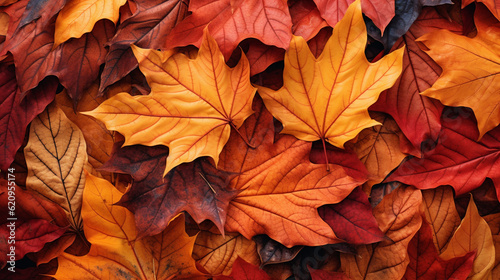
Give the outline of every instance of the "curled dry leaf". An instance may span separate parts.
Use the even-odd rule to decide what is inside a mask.
[[[337,147],[343,147],[345,142],[353,138],[363,129],[379,124],[369,116],[367,108],[376,102],[380,92],[392,86],[401,73],[403,49],[397,50],[374,63],[369,63],[365,56],[366,36],[366,30],[361,11],[360,0],[351,5],[342,20],[338,23],[320,56],[316,59],[309,49],[306,42],[303,38],[294,36],[285,57],[284,85],[280,90],[276,91],[263,87],[259,87],[259,93],[270,112],[283,123],[284,128],[282,133],[291,134],[304,141],[314,141],[319,140],[326,141]]]
[[[78,126],[71,122],[56,105],[52,104],[31,123],[29,139],[24,151],[28,168],[27,188],[62,206],[65,211],[73,229],[80,230],[82,226],[80,212],[82,200],[82,194],[85,183],[84,167],[87,163],[86,144],[83,135]]]
[[[141,144],[149,146],[161,144],[170,148],[164,175],[176,166],[184,162],[190,162],[199,157],[206,156],[212,157],[217,165],[220,153],[229,138],[231,127],[238,129],[246,118],[252,114],[251,104],[255,91],[249,81],[249,67],[247,59],[243,56],[235,68],[230,68],[226,65],[214,39],[206,31],[197,58],[191,59],[182,53],[164,52],[133,48],[141,69],[145,75],[151,88],[151,95],[133,97],[126,93],[119,94],[107,100],[96,109],[87,113],[104,122],[109,130],[117,130],[125,136],[125,145]]]
[[[421,225],[422,219],[420,210],[420,206],[422,199],[421,192],[413,187],[409,186],[401,186],[383,198],[382,202],[374,208],[374,215],[378,222],[380,229],[386,234],[387,239],[375,244],[357,246],[357,255],[341,253],[341,259],[342,269],[352,280],[361,279],[402,279],[410,260],[407,250],[409,242],[417,232]]]
[[[122,195],[112,184],[105,180],[87,174],[87,181],[84,192],[84,201],[82,212],[86,237],[92,245],[90,251],[87,255],[80,257],[65,253],[59,257],[59,267],[54,277],[59,279],[166,279],[192,277],[189,279],[198,279],[202,275],[195,267],[195,263],[191,256],[195,237],[190,237],[185,233],[184,216],[180,215],[171,221],[166,230],[157,235],[138,240],[133,214],[123,207],[115,205]]]

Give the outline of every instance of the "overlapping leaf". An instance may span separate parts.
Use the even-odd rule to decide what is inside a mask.
[[[403,49],[398,50],[384,57],[376,63],[369,63],[365,57],[364,50],[366,43],[366,31],[361,12],[361,5],[359,1],[352,4],[346,13],[345,17],[338,23],[322,54],[316,59],[310,51],[305,41],[300,37],[293,37],[290,47],[285,56],[284,85],[280,90],[275,91],[259,86],[259,92],[271,113],[284,124],[283,133],[291,134],[302,140],[309,141],[322,140],[342,148],[345,142],[355,137],[362,129],[373,126],[379,123],[370,118],[366,109],[376,101],[381,91],[393,85],[401,71]]]
[[[452,106],[462,106],[472,108],[478,123],[479,132],[478,139],[500,124],[500,97],[497,93],[499,89],[500,55],[499,57],[500,47],[498,43],[500,39],[500,24],[488,25],[483,21],[484,13],[475,12],[479,15],[475,17],[476,25],[478,29],[477,36],[473,38],[457,35],[443,29],[434,32],[423,36],[419,40],[428,48],[427,53],[443,68],[443,72],[433,86],[420,94],[438,99],[445,105]]]
[[[66,213],[72,227],[76,230],[82,229],[82,223],[80,214],[82,194],[85,182],[84,167],[87,163],[87,157],[85,140],[79,128],[69,120],[58,107],[52,104],[31,123],[29,141],[24,150],[28,167],[27,188],[32,190],[40,194],[46,198],[62,206]]]
[[[226,65],[214,39],[205,31],[204,39],[196,60],[179,53],[174,55],[170,52],[162,52],[133,48],[138,58],[141,70],[145,73],[152,90],[150,95],[133,97],[126,93],[119,94],[109,99],[94,110],[88,113],[104,122],[109,130],[117,130],[125,136],[125,145],[142,144],[151,146],[160,144],[168,146],[170,150],[164,174],[183,162],[189,162],[201,156],[211,156],[217,165],[220,152],[228,140],[231,128],[238,129],[246,118],[253,113],[250,105],[256,90],[250,85],[248,61],[243,55],[237,67],[231,69]]]
[[[114,205],[123,195],[107,181],[88,174],[84,194],[84,202],[82,212],[86,237],[93,244],[88,255],[77,257],[66,253],[59,257],[59,267],[55,276],[56,279],[122,279],[126,278],[133,279],[170,279],[174,277],[196,279],[202,274],[196,270],[191,254],[195,237],[188,237],[184,230],[184,219],[182,215],[172,220],[168,228],[160,234],[142,239],[136,241],[137,233],[134,221],[133,214],[123,207]]]
[[[364,170],[356,172],[352,169],[348,174],[341,165],[330,164],[330,172],[327,171],[324,164],[313,164],[309,161],[310,143],[302,141],[288,135],[283,136],[273,143],[274,133],[274,128],[271,116],[260,102],[255,102],[256,113],[247,120],[240,131],[244,138],[248,139],[256,148],[249,148],[237,133],[233,132],[229,141],[222,153],[219,168],[223,170],[240,174],[231,182],[231,188],[240,191],[236,197],[230,202],[227,215],[226,230],[239,232],[249,239],[257,234],[266,234],[273,239],[288,247],[295,245],[323,245],[329,243],[339,242],[331,228],[318,215],[317,208],[322,205],[341,202],[357,185],[361,184],[367,179]]]
[[[268,45],[274,45],[280,48],[288,48],[291,35],[291,31],[292,23],[286,2],[282,0],[217,0],[213,1],[207,0],[196,0],[190,2],[189,9],[192,13],[172,30],[171,34],[168,35],[166,43],[169,47],[173,47],[191,45],[200,46],[202,42],[203,30],[207,27],[211,35],[217,42],[225,58],[228,59],[240,41],[246,38],[254,37]]]

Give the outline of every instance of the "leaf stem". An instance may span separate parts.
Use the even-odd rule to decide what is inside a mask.
[[[323,146],[324,155],[325,157],[326,167],[327,171],[330,171],[328,159],[326,150],[326,146],[325,139],[323,138],[321,138]]]
[[[248,140],[248,139],[245,138],[239,131],[234,124],[230,121],[229,124],[234,128],[241,138],[246,144],[246,145],[252,149],[255,149],[256,147],[250,144]]]

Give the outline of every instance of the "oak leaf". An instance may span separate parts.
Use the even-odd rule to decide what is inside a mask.
[[[290,135],[282,135],[274,142],[273,118],[257,98],[254,103],[256,113],[247,120],[240,130],[241,135],[255,145],[255,149],[248,147],[239,135],[233,131],[230,139],[221,154],[221,160],[218,169],[240,174],[231,181],[231,189],[241,191],[230,203],[227,215],[226,230],[239,232],[249,239],[257,234],[266,234],[271,238],[288,247],[296,245],[321,245],[342,242],[335,235],[332,229],[320,217],[316,209],[321,205],[337,203],[341,201],[357,186],[366,181],[366,173],[362,170],[346,172],[342,163],[329,164],[331,171],[327,171],[324,164],[314,164],[309,161],[309,154],[311,150],[311,143],[302,141]]]
[[[409,242],[417,232],[421,225],[422,219],[420,211],[420,205],[422,197],[420,191],[410,186],[402,186],[385,196],[381,203],[374,208],[374,215],[378,222],[380,229],[386,234],[387,239],[375,244],[356,246],[356,255],[341,253],[341,261],[342,269],[351,279],[381,279],[385,278],[394,279],[402,279],[410,260],[407,250]]]
[[[362,15],[360,2],[356,1],[349,8],[344,17],[337,25],[322,54],[316,59],[309,49],[303,38],[294,36],[285,57],[284,86],[277,92],[264,87],[259,87],[259,92],[270,112],[283,123],[284,128],[282,133],[291,134],[302,140],[309,141],[323,140],[338,147],[343,147],[345,142],[353,138],[363,129],[379,124],[368,115],[367,108],[375,102],[382,91],[392,86],[401,72],[403,49],[398,50],[386,56],[375,63],[368,63],[364,53],[366,42],[366,30]]]
[[[169,48],[190,45],[200,46],[202,41],[203,31],[206,27],[213,38],[217,41],[222,53],[227,60],[240,41],[250,37],[258,39],[267,45],[273,45],[284,49],[288,48],[291,35],[291,31],[292,23],[286,1],[280,0],[245,0],[219,0],[215,1],[209,0],[195,0],[190,2],[189,9],[192,13],[176,26],[168,36],[166,43]]]
[[[54,44],[54,48],[65,42],[71,38],[79,38],[84,34],[91,31],[99,20],[104,19],[108,19],[114,23],[117,23],[119,16],[119,8],[126,3],[126,0],[68,0],[58,15],[55,25]]]
[[[238,233],[225,233],[225,236],[222,236],[216,226],[203,223],[200,226],[200,231],[197,235],[193,251],[193,257],[206,271],[212,275],[229,275],[236,260],[240,258],[253,265],[260,265],[259,257],[255,242],[247,239]]]
[[[84,194],[82,212],[84,223],[84,231],[87,238],[92,245],[90,251],[87,255],[79,257],[64,253],[58,258],[59,267],[54,277],[58,279],[147,279],[165,279],[189,277],[194,280],[202,274],[196,270],[191,254],[195,237],[188,237],[184,230],[184,216],[181,215],[172,220],[166,230],[159,234],[154,236],[138,239],[133,214],[123,207],[115,205],[123,195],[107,181],[88,174]]]
[[[481,141],[476,142],[478,135],[476,123],[468,117],[472,113],[459,108],[451,108],[444,113],[442,130],[439,136],[439,141],[434,149],[423,154],[422,158],[412,158],[400,165],[385,181],[399,181],[407,184],[411,184],[421,189],[435,188],[441,185],[451,185],[454,189],[456,195],[464,194],[480,186],[487,177],[491,178],[496,186],[500,185],[500,174],[498,174],[500,150],[500,128],[496,128],[482,137]],[[500,190],[497,186],[497,195]],[[454,111],[458,111],[458,117]]]
[[[82,133],[78,127],[68,119],[56,105],[52,104],[31,123],[29,140],[24,150],[28,169],[27,188],[62,206],[73,229],[80,230],[82,226],[80,213],[83,188],[85,183],[84,167],[87,163],[86,144]]]
[[[251,103],[256,90],[251,85],[249,79],[249,67],[247,59],[243,56],[235,68],[230,68],[226,65],[214,39],[205,31],[204,39],[196,59],[191,59],[184,54],[141,49],[137,47],[133,48],[141,69],[145,75],[151,88],[151,94],[147,96],[137,96],[133,97],[126,93],[121,93],[107,100],[96,109],[86,113],[102,121],[111,130],[116,130],[124,135],[126,139],[124,145],[141,144],[151,146],[160,144],[168,146],[170,149],[164,174],[168,173],[172,168],[184,162],[189,162],[201,156],[211,156],[218,165],[219,154],[229,137],[231,128],[238,129],[246,118],[252,114]]]
[[[461,223],[450,240],[446,248],[439,257],[447,260],[467,254],[468,252],[475,251],[476,255],[472,266],[472,270],[467,279],[475,280],[480,279],[489,279],[495,260],[495,249],[490,228],[487,223],[479,214],[473,199],[471,196],[467,212]]]
[[[444,105],[457,107],[461,106],[468,107],[473,110],[478,123],[479,134],[478,139],[482,139],[483,135],[500,124],[500,97],[497,93],[499,89],[500,55],[500,46],[498,42],[500,38],[500,24],[490,25],[483,22],[483,17],[476,16],[477,35],[473,38],[455,34],[443,29],[421,36],[418,41],[425,45],[427,54],[443,68],[443,72],[433,86],[420,94],[440,100]]]

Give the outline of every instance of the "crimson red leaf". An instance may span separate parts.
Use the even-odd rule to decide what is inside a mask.
[[[332,204],[323,206],[318,209],[319,213],[323,220],[328,223],[338,237],[351,244],[368,244],[377,242],[383,240],[385,235],[379,228],[376,220],[372,213],[372,209],[367,196],[359,186],[346,198],[341,202],[337,204]]]
[[[189,9],[192,13],[176,26],[168,36],[166,43],[168,47],[173,47],[191,45],[200,46],[204,28],[208,26],[209,33],[216,40],[225,59],[228,60],[231,54],[240,41],[246,38],[252,37],[258,39],[267,45],[274,45],[280,48],[287,49],[292,35],[291,31],[292,23],[288,8],[285,1],[255,0],[218,0],[214,1],[210,0],[195,0],[190,2]]]
[[[424,220],[420,229],[410,242],[408,246],[408,254],[410,258],[410,261],[403,279],[407,280],[442,279],[447,279],[466,280],[472,269],[472,265],[475,257],[475,253],[471,252],[461,257],[457,257],[446,261],[441,259],[433,242],[433,237],[430,225]]]
[[[40,113],[44,110],[47,105],[54,99],[57,85],[52,78],[44,82],[38,87],[30,92],[26,98],[21,101],[21,95],[17,87],[14,70],[14,66],[8,66],[4,64],[0,64],[0,100],[3,100],[0,104],[0,170],[6,170],[14,160],[16,152],[22,144],[28,124]]]
[[[400,77],[392,88],[382,93],[377,102],[369,108],[374,110],[388,113],[395,119],[398,125],[417,151],[420,151],[422,142],[434,143],[437,139],[441,126],[440,117],[444,106],[438,101],[419,94],[419,93],[430,87],[437,79],[442,69],[424,52],[417,45],[415,39],[437,28],[446,28],[452,30],[459,31],[461,28],[458,24],[450,23],[447,19],[443,18],[433,9],[425,9],[406,34],[394,45],[393,50],[406,46],[403,59],[403,71]]]
[[[325,270],[309,268],[312,280],[349,280],[350,278],[346,275],[342,273],[338,272],[326,271]]]
[[[109,44],[110,46],[109,52],[106,57],[106,63],[101,78],[100,91],[102,92],[108,86],[118,81],[138,66],[137,61],[132,52],[130,45],[134,44],[142,48],[148,48],[155,49],[167,47],[165,41],[167,34],[169,34],[173,27],[185,17],[187,13],[187,3],[181,0],[172,1],[156,0],[154,1],[137,1],[137,11],[130,17],[121,23],[115,35]]]
[[[476,123],[466,116],[473,113],[461,108],[449,108],[462,113],[453,119],[443,118],[443,126],[436,148],[423,154],[422,158],[413,158],[403,163],[386,181],[399,181],[407,184],[411,184],[421,189],[428,189],[437,187],[441,185],[451,185],[455,190],[456,195],[464,194],[480,186],[487,177],[491,178],[496,186],[500,186],[500,126],[485,134],[480,142],[476,142],[479,135]],[[445,111],[442,115],[448,115],[450,111]],[[499,194],[500,188],[497,187],[497,195]]]
[[[268,274],[255,265],[248,263],[244,260],[242,258],[238,257],[234,263],[230,276],[220,276],[214,277],[214,280],[271,280]]]
[[[193,162],[181,165],[167,174],[164,179],[163,174],[165,167],[167,154],[167,148],[162,146],[149,147],[136,145],[125,147],[119,150],[112,157],[101,169],[113,172],[129,173],[135,180],[130,188],[123,196],[119,204],[126,207],[135,214],[137,227],[141,235],[154,235],[163,231],[171,219],[185,209],[199,223],[206,219],[211,219],[222,233],[226,217],[226,211],[229,201],[238,193],[227,189],[231,179],[235,176],[230,173],[217,170],[207,159],[198,159]]]

